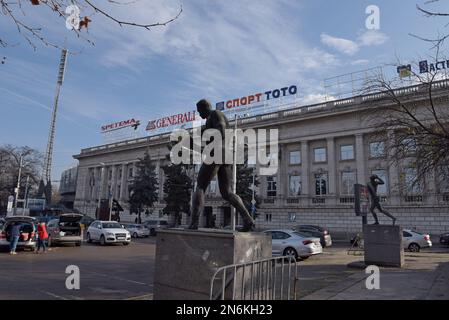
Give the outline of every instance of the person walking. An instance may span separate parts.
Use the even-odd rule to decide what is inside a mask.
[[[41,222],[38,226],[38,246],[36,252],[36,254],[38,254],[40,250],[41,246],[43,249],[44,254],[46,251],[46,241],[48,238],[48,234],[46,226],[44,222]]]
[[[10,232],[10,253],[11,255],[15,255],[17,254],[16,251],[17,244],[19,240],[20,235],[21,225],[22,224],[18,223],[14,225],[13,225]]]

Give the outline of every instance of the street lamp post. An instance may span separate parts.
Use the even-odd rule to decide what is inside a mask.
[[[237,133],[237,114],[235,114],[234,119],[234,123],[233,148],[233,183],[232,190],[235,195],[236,193],[236,185],[237,171],[236,160],[237,136],[236,131]],[[236,210],[235,208],[231,206],[231,227],[232,231],[235,231],[236,225]]]

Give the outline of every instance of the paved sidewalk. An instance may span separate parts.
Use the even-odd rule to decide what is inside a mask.
[[[305,300],[407,300],[449,300],[449,253],[406,253],[405,260],[405,267],[401,269],[389,268],[380,268],[380,289],[376,290],[368,290],[365,285],[365,281],[369,274],[366,274],[364,270],[357,271],[340,282],[328,286],[302,298]],[[363,260],[363,256],[360,256],[360,260]]]

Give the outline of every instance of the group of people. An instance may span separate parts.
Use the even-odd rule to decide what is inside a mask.
[[[46,226],[44,222],[38,223],[37,232],[37,247],[35,251],[37,255],[42,247],[43,252],[46,252],[46,242],[48,238],[48,234]],[[21,233],[23,224],[17,223],[11,227],[10,234],[10,255],[17,255],[16,251],[17,245],[21,236]]]

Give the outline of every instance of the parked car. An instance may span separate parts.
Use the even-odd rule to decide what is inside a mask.
[[[404,249],[407,249],[412,252],[419,252],[421,248],[425,248],[433,246],[432,245],[432,243],[428,234],[422,234],[416,231],[411,230],[407,229],[403,229],[403,245]]]
[[[131,234],[133,238],[145,237],[149,237],[151,231],[142,224],[123,224],[126,230],[128,230]]]
[[[168,222],[165,220],[148,220],[143,223],[146,228],[149,229],[150,233],[151,236],[155,236],[157,231],[157,230],[164,229],[168,228]]]
[[[440,244],[445,245],[443,244],[449,245],[449,232],[447,233],[441,234],[440,237]]]
[[[127,246],[131,241],[131,236],[130,232],[123,227],[120,223],[113,221],[103,221],[95,220],[89,227],[87,231],[87,242],[98,241],[103,245],[110,243],[122,243]]]
[[[268,230],[263,233],[271,234],[272,240],[272,256],[293,256],[297,259],[306,259],[312,255],[314,255],[322,253],[322,247],[320,242],[320,238],[316,237],[311,237],[308,235],[297,231],[291,230]]]
[[[47,241],[49,247],[55,244],[67,244],[71,243],[77,246],[81,246],[83,240],[83,236],[82,229],[80,222],[84,215],[80,214],[72,213],[74,214],[61,214],[59,217],[48,222],[47,229],[49,236]]]
[[[0,232],[0,247],[9,246],[10,234],[11,229],[13,225],[21,224],[21,228],[19,240],[16,248],[25,248],[33,250],[35,249],[36,245],[37,224],[35,218],[27,216],[12,216],[5,218],[5,222]]]
[[[90,225],[91,223],[95,221],[95,219],[89,216],[85,215],[81,218],[80,223],[81,227],[83,230],[87,229]]]
[[[311,225],[299,225],[295,227],[294,226],[294,230],[308,235],[312,237],[316,237],[320,238],[320,242],[323,248],[328,247],[332,245],[332,239],[329,230],[325,228],[319,226]]]

